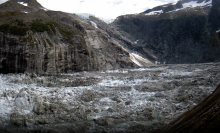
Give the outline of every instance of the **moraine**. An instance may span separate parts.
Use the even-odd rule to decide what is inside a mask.
[[[135,69],[127,69],[111,70],[99,72],[83,72],[68,74],[63,74],[51,76],[31,74],[1,74],[0,77],[0,121],[9,131],[14,132],[16,131],[25,132],[37,131],[46,132],[52,131],[57,132],[121,132],[152,132],[176,118],[182,113],[192,108],[214,91],[220,80],[220,63],[207,63],[205,64],[189,64],[167,65],[150,66],[145,68]]]

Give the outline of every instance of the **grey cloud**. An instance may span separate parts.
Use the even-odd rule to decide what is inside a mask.
[[[114,6],[124,3],[122,2],[124,1],[121,0],[113,2],[113,6]]]
[[[176,0],[158,0],[160,1],[170,3],[168,2],[172,3]]]
[[[4,3],[5,2],[9,0],[0,0],[0,4]]]

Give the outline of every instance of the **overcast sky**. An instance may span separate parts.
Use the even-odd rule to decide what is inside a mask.
[[[89,13],[101,18],[110,19],[115,19],[117,16],[127,14],[132,14],[139,13],[145,11],[145,10],[156,6],[159,5],[176,2],[178,0],[37,0],[41,5],[48,9],[53,10],[57,10],[72,13]],[[5,0],[0,0],[0,2],[7,1]]]

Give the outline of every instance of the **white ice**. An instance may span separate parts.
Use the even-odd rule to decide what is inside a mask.
[[[163,10],[157,10],[159,11],[154,11],[144,14],[147,15],[157,15],[163,13]]]
[[[132,61],[133,62],[140,67],[144,66],[135,58],[135,57],[133,53],[131,53],[130,56],[130,58]]]
[[[138,44],[139,40],[137,40],[133,43]]]
[[[93,27],[94,26],[96,28],[98,28],[96,23],[92,21],[90,21]]]
[[[20,4],[24,6],[28,6],[28,3],[21,2],[17,2]]]
[[[85,13],[78,13],[75,15],[77,15],[81,18],[86,19],[90,19],[88,18],[92,15],[91,14]]]
[[[186,3],[183,4],[183,8],[191,7],[195,8],[193,7],[200,7],[207,6],[211,6],[212,5],[212,1],[211,0],[207,2],[205,2],[205,1],[201,3],[197,3],[197,1],[193,1]]]
[[[168,12],[172,12],[177,11],[187,8],[192,8],[199,7],[212,6],[212,0],[211,0],[207,2],[205,2],[205,1],[201,3],[197,3],[197,1],[193,1],[186,3],[183,4],[183,8],[178,9],[171,11]],[[149,13],[144,14],[146,15],[158,15],[164,12],[161,10],[157,10],[159,11],[153,11]]]

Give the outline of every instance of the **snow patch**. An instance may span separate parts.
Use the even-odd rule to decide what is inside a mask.
[[[144,66],[135,58],[135,57],[133,53],[131,53],[130,55],[130,59],[133,60],[131,61],[140,67]]]
[[[197,3],[197,1],[193,1],[185,3],[183,3],[183,8],[180,8],[172,11],[166,12],[168,13],[181,10],[186,8],[190,8],[201,7],[212,6],[212,0],[211,0],[207,2],[205,1],[204,1],[201,3]],[[162,11],[164,10],[157,10],[159,11],[154,11],[144,14],[147,15],[158,15],[164,12]],[[164,7],[166,7],[165,5]]]
[[[123,69],[121,70],[107,70],[106,73],[118,73],[127,74],[128,72],[128,71]]]
[[[91,26],[95,26],[93,27],[98,28],[96,23],[92,21],[89,22],[93,25]]]
[[[104,102],[108,103],[115,102],[108,97],[106,97],[101,99],[100,98],[100,102]]]
[[[20,4],[24,6],[28,6],[28,3],[21,2],[17,2]]]
[[[220,31],[220,29],[215,32],[218,33],[220,32]]]
[[[110,19],[100,18],[101,20],[108,24],[112,23],[115,19]]]
[[[112,79],[105,79],[103,80],[99,83],[98,82],[98,86],[103,86],[112,87],[125,86],[130,85],[128,86],[138,85],[142,83],[148,79],[141,79],[127,80]]]
[[[170,70],[163,73],[160,73],[159,76],[181,76],[179,75],[184,76],[189,76],[193,75],[193,72],[180,71],[176,70],[170,71]]]
[[[137,40],[133,43],[138,44],[139,40]]]
[[[43,7],[40,9],[47,11],[49,10]]]
[[[162,11],[164,10],[157,10],[159,11],[154,11],[144,14],[147,15],[158,15],[164,12]]]
[[[22,12],[27,13],[28,13],[30,12],[24,11]]]
[[[207,2],[205,2],[205,1],[201,3],[197,3],[197,1],[193,1],[186,3],[183,4],[183,8],[191,7],[195,8],[193,7],[201,7],[208,6],[212,6],[212,1],[211,0]]]
[[[141,67],[144,65],[141,63],[152,64],[150,61],[134,53],[130,53],[130,58],[134,63],[140,67]]]

